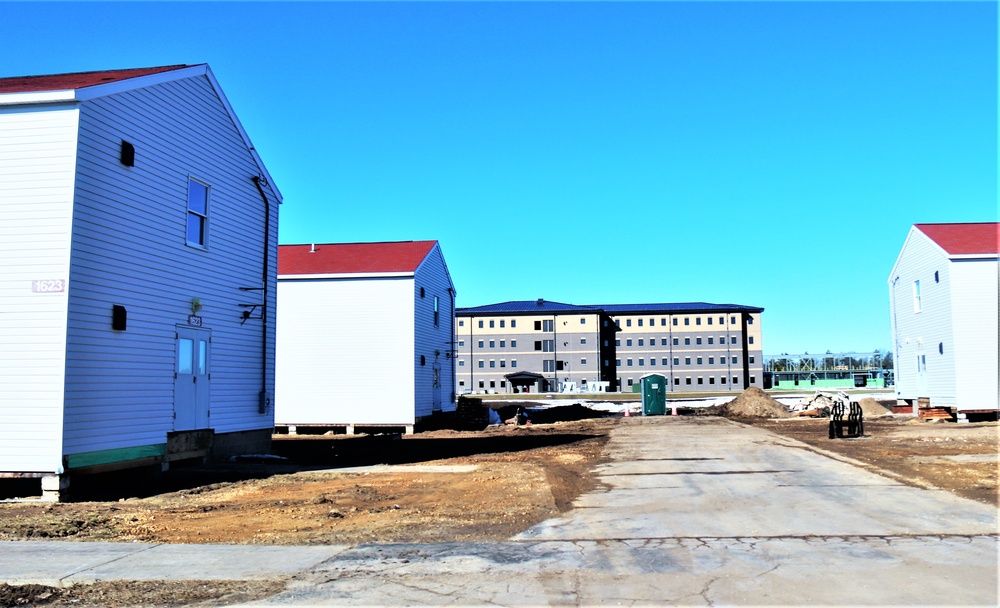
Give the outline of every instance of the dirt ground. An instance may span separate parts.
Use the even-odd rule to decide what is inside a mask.
[[[275,436],[274,451],[288,458],[284,464],[232,464],[220,467],[178,468],[154,480],[123,474],[98,478],[78,487],[81,502],[57,503],[0,503],[0,539],[39,539],[171,543],[335,544],[501,540],[570,508],[574,498],[597,487],[592,469],[606,459],[604,447],[611,429],[631,421],[619,417],[464,432],[440,430],[407,437]],[[941,488],[978,501],[998,505],[997,481],[998,423],[963,424],[918,422],[909,418],[866,420],[864,438],[828,440],[825,419],[738,419],[854,459],[913,485]],[[35,605],[64,606],[128,606],[223,605],[268,596],[284,588],[281,581],[237,583],[207,581],[194,583],[101,583],[64,589],[0,585],[0,606]],[[408,463],[432,465],[419,471],[351,472],[332,467]],[[445,473],[437,466],[461,465]]]

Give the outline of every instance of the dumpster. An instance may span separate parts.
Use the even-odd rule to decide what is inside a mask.
[[[664,415],[666,411],[665,403],[667,382],[664,376],[657,374],[648,374],[639,379],[642,397],[643,409],[643,415]]]

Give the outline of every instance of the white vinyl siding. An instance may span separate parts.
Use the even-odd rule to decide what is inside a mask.
[[[416,270],[413,299],[415,316],[414,349],[415,374],[414,381],[415,409],[417,417],[432,415],[433,405],[433,367],[435,363],[441,367],[440,383],[441,411],[454,411],[456,406],[453,400],[455,386],[453,358],[446,356],[453,349],[454,311],[453,297],[448,290],[453,286],[439,245],[435,245]],[[437,295],[440,311],[440,321],[435,326],[433,304]],[[425,365],[420,365],[420,355],[425,355]],[[420,297],[420,288],[425,290],[425,297]]]
[[[61,472],[62,407],[65,364],[70,242],[78,112],[68,105],[43,108],[0,108],[0,430],[0,472]],[[33,280],[63,281],[41,285],[33,292]],[[62,291],[40,292],[61,287]]]
[[[411,389],[414,385],[414,319],[413,302],[414,282],[412,278],[373,278],[369,279],[319,280],[280,280],[278,287],[278,301],[275,415],[277,424],[354,424],[411,425],[415,423],[414,398]]]
[[[262,384],[262,332],[259,307],[252,318],[241,325],[242,304],[260,303],[264,244],[264,204],[251,179],[259,170],[238,130],[206,76],[198,76],[89,100],[82,104],[73,251],[66,388],[66,454],[162,443],[173,428],[173,385],[175,325],[187,323],[192,298],[201,298],[203,327],[212,331],[210,426],[218,433],[269,428],[273,423],[270,412],[258,413],[258,397]],[[191,175],[211,186],[210,251],[186,246],[187,186]],[[271,200],[269,276],[276,274],[277,234],[277,200]],[[122,305],[128,310],[127,331],[117,333],[110,328],[111,306]],[[118,162],[121,139],[135,145],[135,167],[125,167]],[[274,282],[271,278],[271,317],[267,356],[272,361]],[[269,363],[267,387],[274,386]]]
[[[955,343],[951,350],[955,361],[957,405],[962,409],[1000,409],[1000,391],[998,345],[1000,307],[998,303],[998,286],[1000,266],[996,260],[953,260],[950,265],[952,320],[952,333]]]
[[[948,287],[947,258],[940,248],[916,229],[911,229],[890,281],[890,299],[894,307],[895,338],[894,347],[895,377],[897,396],[904,399],[931,398],[932,402],[944,406],[954,405],[955,394],[954,379],[954,360],[952,351],[946,349],[944,357],[938,353],[938,343],[953,344],[951,329],[951,305]],[[916,358],[922,354],[927,357],[925,390],[918,386]],[[915,282],[920,281],[920,311],[915,308]],[[933,283],[934,271],[939,271],[940,283]],[[898,276],[895,286],[891,282]]]

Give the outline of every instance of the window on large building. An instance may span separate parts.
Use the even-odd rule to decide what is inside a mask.
[[[460,320],[459,319],[458,324],[460,327],[464,327],[464,320]]]
[[[465,361],[463,360],[459,360],[458,364],[460,367],[464,367],[465,365]]]
[[[708,337],[707,339],[707,343],[711,345],[712,343],[713,345],[713,337]]]
[[[511,348],[516,348],[517,346],[517,341],[515,340],[511,340]]]
[[[187,206],[188,210],[187,221],[187,243],[198,247],[207,248],[208,219],[209,207],[209,186],[189,177],[188,183]]]
[[[691,365],[691,358],[689,357],[685,357],[685,365]]]
[[[685,384],[687,385],[691,385],[691,379],[690,377],[686,377],[685,380]]]
[[[626,341],[626,345],[628,346],[632,346],[632,339],[627,339]]]
[[[661,318],[661,326],[665,326],[667,325],[666,320],[666,318]]]
[[[737,323],[736,317],[734,316],[732,316],[731,319],[731,324],[734,325]]]
[[[674,383],[675,385],[679,385],[680,383],[680,378],[674,378]]]
[[[749,381],[750,384],[755,384],[755,376],[751,375],[753,376],[750,376]]]
[[[516,328],[516,320],[512,319],[511,322],[511,328]]]
[[[484,342],[483,340],[479,340],[478,343],[478,348],[482,349],[483,347],[484,349]]]
[[[639,358],[638,361],[638,365],[640,366],[644,366],[644,360],[643,358]]]
[[[732,383],[735,384],[739,384],[739,377],[737,376],[733,376],[732,379]]]
[[[690,318],[686,317],[684,319],[684,325],[686,326],[690,325]]]
[[[632,366],[633,364],[633,360],[630,358],[626,360],[626,365],[628,366]]]
[[[484,323],[483,320],[479,320],[478,322],[478,326],[479,328],[483,328],[484,327]]]
[[[710,357],[712,356],[708,357],[708,363],[709,365],[713,365],[714,363],[714,357]]]
[[[580,318],[580,324],[586,324],[586,318]]]
[[[726,377],[724,376],[720,376],[719,381],[720,379],[720,384],[726,384]]]
[[[748,362],[751,364],[755,363],[755,357],[753,356],[749,356],[748,358]]]
[[[506,342],[505,340],[501,340],[500,343],[500,348],[504,348],[506,346]]]
[[[633,386],[634,382],[633,378],[628,378],[627,381],[627,385],[629,386]]]
[[[673,365],[679,365],[679,358],[677,357],[676,356],[673,360]]]
[[[689,336],[684,339],[684,344],[686,345],[690,345],[691,343]]]
[[[585,338],[581,338],[580,341],[581,344],[585,344],[587,343],[587,339]]]
[[[483,380],[480,380],[478,383],[479,388],[484,388],[485,385]]]
[[[677,326],[678,324],[678,319],[676,318],[672,318],[672,322],[673,326]]]
[[[736,344],[737,342],[736,336],[731,336],[731,342],[732,344]]]
[[[546,359],[547,360],[543,360],[543,372],[555,372],[555,361]]]
[[[621,341],[620,339],[616,339],[615,342],[616,347],[620,347],[621,345]]]
[[[586,365],[587,363],[587,359],[582,357],[580,361],[581,365]]]
[[[731,360],[731,363],[735,365],[736,364],[738,363],[738,358],[734,356]]]
[[[555,344],[554,340],[543,340],[542,348],[543,352],[554,352],[555,348]]]
[[[496,363],[495,360],[490,360],[489,362],[489,366],[490,368],[494,368],[496,367]]]
[[[707,323],[708,325],[712,325],[713,320],[711,316],[707,317]],[[712,383],[714,383],[714,381],[709,382]]]
[[[642,327],[643,325],[643,318],[642,320],[641,318],[637,320],[637,326]]]
[[[697,345],[701,345],[702,343],[702,339],[701,337],[697,337],[696,339],[696,343]]]
[[[491,348],[495,348],[495,342],[494,340],[490,340],[489,343],[489,347]]]
[[[500,360],[500,367],[502,368],[506,367],[506,361],[504,360]]]
[[[662,338],[661,341],[661,345],[668,345],[668,342],[666,338]]]
[[[697,365],[702,365],[703,361],[703,358],[701,357],[697,357],[697,360],[696,358]]]
[[[461,347],[462,347],[465,345],[465,341],[463,340],[459,340],[458,342],[458,346]]]
[[[679,345],[679,339],[677,338],[673,338],[672,341],[673,345]]]
[[[702,377],[698,377],[697,379],[697,383],[698,385],[702,385],[703,383],[703,379]]]
[[[752,336],[748,336],[748,344],[754,344],[754,337]]]
[[[543,320],[542,324],[543,326],[543,331],[547,332],[551,332],[554,331],[554,324],[553,320]]]
[[[715,384],[715,377],[710,377],[708,378],[710,386]]]
[[[541,351],[542,349],[542,341],[538,340],[534,341],[534,350],[537,351]]]
[[[622,365],[621,359],[616,359],[616,366],[619,367]]]
[[[490,320],[489,322],[489,326],[490,328],[494,328],[495,326],[495,322],[494,320]]]
[[[505,326],[505,320],[500,320],[499,323],[500,328],[504,328]]]
[[[512,368],[516,368],[517,366],[517,361],[512,359],[511,362],[511,366]]]
[[[642,339],[638,339],[638,346],[644,346],[644,340]]]
[[[484,360],[479,360],[478,362],[478,366],[479,368],[483,368],[485,367],[485,363]]]
[[[695,320],[696,322],[695,324],[699,326],[701,325],[701,317],[697,317]]]
[[[754,323],[754,319],[752,316],[748,316],[747,319],[747,324],[751,325]]]

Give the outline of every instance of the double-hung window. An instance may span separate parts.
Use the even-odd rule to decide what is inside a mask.
[[[187,220],[186,240],[188,244],[199,247],[207,248],[209,197],[209,186],[190,177],[188,181]]]

